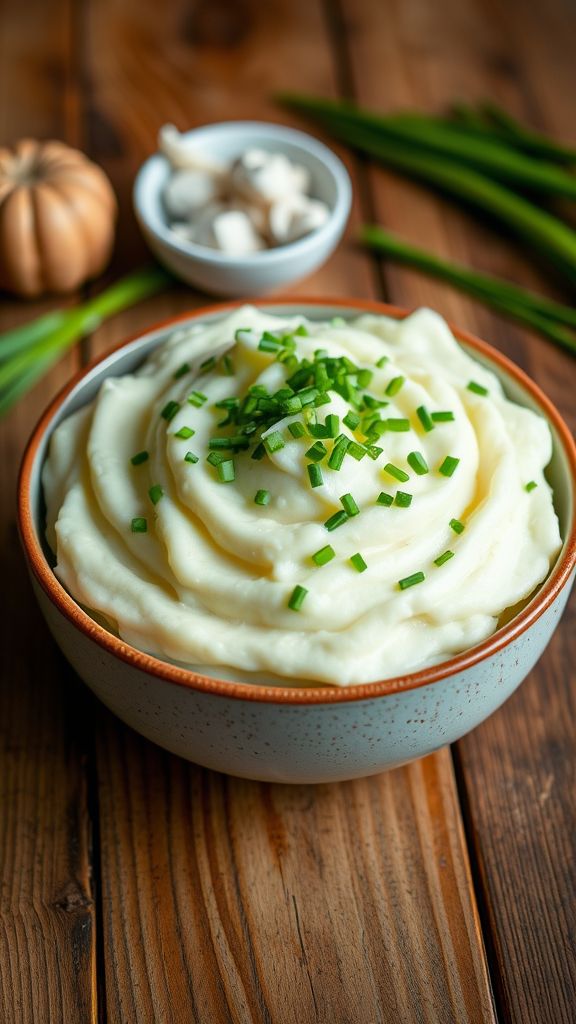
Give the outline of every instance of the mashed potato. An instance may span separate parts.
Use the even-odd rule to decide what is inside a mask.
[[[495,375],[465,354],[440,316],[423,309],[401,321],[366,314],[353,321],[309,322],[300,317],[280,319],[247,306],[220,320],[175,330],[135,374],[107,379],[94,402],[63,422],[55,431],[44,473],[48,540],[57,557],[56,574],[74,598],[133,646],[165,659],[225,677],[302,685],[303,681],[345,686],[404,674],[441,661],[482,641],[496,629],[500,615],[528,597],[547,575],[560,546],[558,523],[543,472],[551,456],[551,434],[544,419],[507,399]]]

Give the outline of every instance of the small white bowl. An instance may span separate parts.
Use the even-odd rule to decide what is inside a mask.
[[[178,237],[169,227],[162,203],[162,191],[170,173],[169,161],[162,154],[155,154],[142,165],[135,180],[133,195],[135,213],[148,244],[160,261],[177,276],[211,294],[234,297],[264,294],[310,274],[328,259],[342,236],[350,211],[352,191],[349,175],[339,158],[324,145],[305,133],[280,125],[251,121],[233,121],[213,124],[191,130],[184,135],[200,153],[219,161],[230,163],[249,147],[282,153],[308,169],[311,175],[311,195],[329,205],[331,212],[326,224],[297,241],[244,256],[232,256]]]

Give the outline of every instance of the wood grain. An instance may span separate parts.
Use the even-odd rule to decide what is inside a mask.
[[[77,683],[57,653],[37,609],[28,584],[16,534],[14,496],[17,469],[26,438],[48,398],[69,376],[78,358],[73,355],[61,363],[0,425],[0,463],[3,469],[0,496],[0,572],[3,583],[0,646],[2,653],[2,680],[0,688],[0,1020],[5,1024],[87,1024],[96,1018],[95,920],[90,853],[90,821],[86,767],[88,750],[84,727],[85,707],[79,701]],[[3,101],[0,119],[1,142],[13,142],[24,135],[57,136],[76,143],[78,125],[68,5],[54,2],[49,9],[39,1],[26,4],[5,3],[0,41],[0,72]],[[50,303],[26,304],[4,300],[0,314],[0,330],[46,311]]]
[[[504,1020],[524,1024],[558,1024],[573,1021],[576,978],[574,899],[576,885],[573,837],[576,819],[576,792],[573,755],[575,744],[573,693],[576,635],[573,610],[527,682],[509,703],[456,747],[455,757],[491,956],[491,968],[498,1006]],[[469,101],[491,97],[541,128],[574,139],[576,120],[565,86],[574,79],[571,39],[576,35],[576,12],[553,2],[544,32],[539,17],[518,2],[500,6],[443,3],[444,18],[438,18],[438,6],[367,2],[360,5],[344,0],[341,29],[351,45],[343,52],[350,65],[350,78],[357,100],[376,109],[407,107],[442,109],[456,97]],[[374,171],[371,179],[377,220],[418,244],[424,235],[428,249],[521,282],[541,292],[562,295],[554,281],[530,265],[518,248],[430,192],[381,171]],[[566,353],[506,322],[443,286],[398,267],[388,267],[385,276],[390,296],[402,305],[428,304],[490,341],[522,365],[552,397],[570,424],[576,426],[574,361]],[[378,73],[378,60],[387,63],[386,78]]]
[[[462,844],[450,758],[447,751],[403,770],[354,783],[308,787],[269,786],[208,772],[161,753],[114,721],[100,731],[99,760],[104,881],[104,926],[112,964],[107,990],[110,1021],[235,1022],[388,1024],[493,1021],[481,941]]]

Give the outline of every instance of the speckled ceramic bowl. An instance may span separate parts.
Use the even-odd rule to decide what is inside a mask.
[[[111,710],[146,737],[178,755],[214,769],[254,779],[300,783],[342,780],[376,773],[427,754],[455,740],[479,724],[512,694],[544,651],[568,598],[576,560],[575,496],[576,492],[576,449],[567,428],[551,403],[517,367],[484,343],[458,330],[454,333],[473,356],[497,372],[511,398],[542,413],[550,423],[555,449],[549,472],[565,544],[549,577],[518,616],[480,645],[440,665],[399,678],[344,688],[274,688],[221,681],[175,667],[134,649],[90,619],[55,578],[43,543],[44,519],[40,474],[51,432],[64,417],[93,398],[105,377],[130,372],[166,335],[176,320],[159,325],[87,368],[52,402],[35,429],[24,457],[19,484],[19,523],[22,541],[38,601],[56,641],[81,677]],[[291,314],[298,311],[313,319],[328,319],[334,315],[355,316],[367,311],[395,316],[405,315],[402,311],[370,302],[297,300],[265,304],[272,313]],[[202,309],[177,319],[179,323],[218,318],[234,307],[230,304]]]

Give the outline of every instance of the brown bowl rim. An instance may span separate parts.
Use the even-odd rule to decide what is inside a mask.
[[[130,343],[155,331],[186,320],[228,311],[249,302],[257,306],[321,306],[340,307],[402,319],[412,311],[373,300],[306,297],[280,297],[224,302],[209,305],[161,320],[142,332],[137,332],[85,366],[61,389],[39,418],[24,452],[18,482],[17,513],[20,536],[33,575],[44,592],[60,612],[87,637],[128,665],[171,683],[194,690],[235,699],[288,705],[333,704],[389,696],[439,682],[492,656],[524,633],[554,602],[570,577],[576,561],[576,515],[560,558],[535,598],[506,625],[478,645],[434,666],[390,679],[348,686],[276,687],[217,679],[163,661],[131,646],[95,622],[73,599],[57,579],[47,561],[37,538],[30,503],[30,478],[38,447],[54,416],[68,395],[92,369]],[[555,406],[528,375],[504,355],[474,335],[449,324],[456,338],[494,363],[527,391],[557,431],[571,468],[573,489],[576,493],[576,445],[567,426]]]

